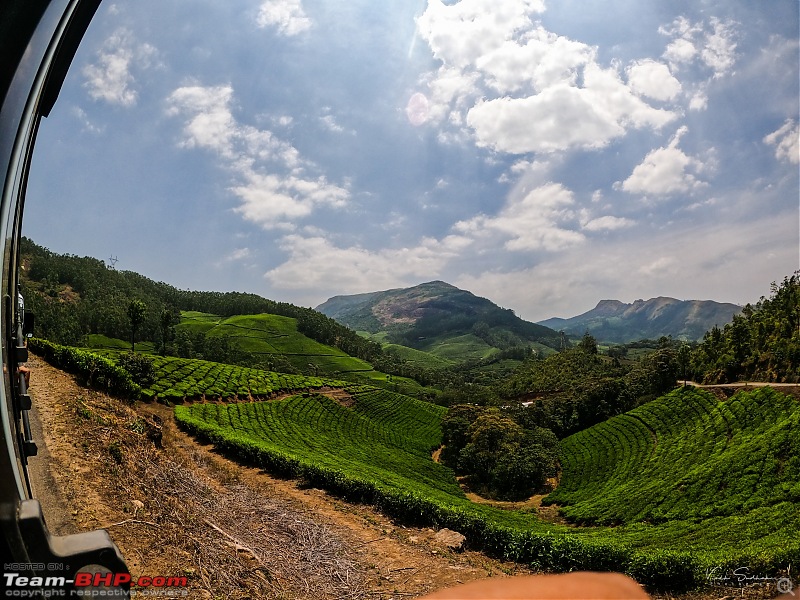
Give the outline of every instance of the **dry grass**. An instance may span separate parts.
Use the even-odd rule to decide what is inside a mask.
[[[199,452],[169,452],[159,449],[154,441],[153,429],[159,427],[158,419],[148,415],[144,426],[132,427],[132,423],[143,423],[143,418],[132,409],[118,405],[111,411],[102,409],[116,401],[91,392],[82,405],[95,414],[104,413],[103,419],[85,419],[83,437],[96,447],[92,454],[101,455],[111,476],[106,479],[102,494],[110,507],[118,507],[123,513],[110,513],[116,517],[127,517],[105,525],[128,559],[134,558],[133,575],[187,576],[192,598],[261,598],[358,599],[368,596],[365,571],[352,556],[346,541],[326,526],[314,521],[314,517],[285,500],[272,498],[241,483],[235,472],[220,472],[204,462]],[[169,565],[164,562],[164,548],[169,548]],[[118,451],[103,453],[103,449],[114,446]]]

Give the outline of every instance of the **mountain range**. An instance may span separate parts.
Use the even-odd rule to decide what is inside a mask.
[[[660,297],[627,303],[616,300],[601,300],[593,310],[570,318],[551,318],[534,324],[517,317],[512,310],[502,308],[490,301],[442,281],[434,281],[411,287],[333,297],[316,307],[318,311],[349,327],[380,341],[405,345],[443,356],[448,352],[440,346],[445,342],[451,346],[455,341],[472,346],[479,355],[493,348],[502,350],[517,346],[531,345],[545,354],[560,347],[560,330],[571,337],[578,337],[589,331],[599,342],[622,343],[665,336],[691,341],[700,340],[714,325],[722,327],[741,311],[741,306],[708,300],[680,300],[668,297]]]
[[[580,315],[569,318],[551,318],[538,323],[573,336],[581,336],[587,331],[599,341],[617,343],[624,343],[642,339],[655,339],[665,336],[691,341],[700,340],[706,331],[715,326],[722,327],[743,309],[738,305],[707,300],[680,300],[668,297],[657,297],[647,300],[640,299],[628,304],[617,300],[601,300],[594,309]]]

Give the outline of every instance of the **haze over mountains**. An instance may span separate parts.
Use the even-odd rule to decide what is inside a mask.
[[[722,327],[742,310],[737,305],[706,300],[680,300],[664,297],[626,303],[616,300],[601,300],[593,310],[571,318],[551,318],[534,324],[519,318],[511,310],[502,308],[490,301],[441,281],[434,281],[413,287],[333,297],[315,309],[354,329],[372,334],[385,334],[388,340],[419,348],[432,344],[430,339],[447,333],[453,335],[470,335],[485,339],[492,346],[501,348],[533,342],[552,348],[558,345],[558,330],[575,337],[588,331],[601,342],[624,343],[641,339],[654,339],[670,335],[675,339],[698,340],[715,325]]]
[[[735,304],[696,300],[679,300],[667,297],[658,297],[647,300],[637,300],[632,303],[626,303],[616,300],[601,300],[594,309],[580,315],[569,318],[552,318],[538,323],[558,330],[562,330],[569,335],[581,335],[588,330],[596,339],[608,342],[624,343],[641,339],[654,339],[670,335],[674,338],[688,340],[701,340],[705,332],[716,326],[722,327],[743,309]]]

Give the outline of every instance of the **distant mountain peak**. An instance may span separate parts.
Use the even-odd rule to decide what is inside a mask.
[[[645,338],[652,339],[670,335],[677,339],[698,340],[715,325],[722,326],[731,321],[734,315],[740,313],[741,307],[733,304],[712,301],[690,300],[685,301],[665,296],[659,296],[648,300],[638,299],[631,303],[625,303],[618,300],[601,300],[594,309],[580,315],[569,318],[553,318],[538,322],[542,325],[561,330],[568,334],[578,336],[588,331],[597,339],[604,342],[623,343]]]
[[[480,358],[487,352],[520,348],[546,346],[557,349],[560,339],[555,331],[519,318],[510,310],[502,308],[485,298],[479,297],[444,281],[435,280],[407,288],[349,296],[335,296],[317,307],[318,311],[356,330],[376,334],[381,333],[384,340],[417,348],[456,339],[450,348],[457,354],[465,352]]]

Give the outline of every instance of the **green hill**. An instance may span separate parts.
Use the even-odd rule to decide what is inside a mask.
[[[545,501],[561,505],[563,514],[575,521],[598,523],[663,522],[671,520],[693,520],[746,515],[752,511],[770,510],[781,506],[790,511],[800,510],[800,405],[797,400],[768,388],[738,393],[724,403],[706,391],[684,388],[567,438],[562,442],[563,470],[560,486]]]
[[[380,344],[369,340],[317,311],[240,292],[209,292],[182,290],[163,282],[156,282],[131,271],[117,271],[96,258],[54,253],[23,237],[21,263],[21,286],[27,309],[36,314],[36,336],[61,344],[111,349],[127,345],[119,340],[131,340],[131,328],[127,309],[132,300],[139,300],[146,305],[145,319],[136,330],[137,349],[187,357],[197,357],[229,362],[244,362],[266,358],[268,367],[293,371],[333,373],[361,373],[362,378],[375,382],[386,382],[387,373],[393,375],[391,386],[420,387],[406,378],[422,379],[429,367],[418,360],[407,362],[396,353],[386,354]],[[254,338],[263,324],[247,321],[250,315],[274,315],[272,329],[293,330],[282,355],[278,337],[264,343]],[[229,322],[220,327],[221,320],[242,317],[241,323]]]
[[[522,358],[524,349],[531,348],[541,355],[550,354],[560,347],[560,337],[554,330],[522,320],[509,309],[503,309],[490,301],[441,281],[434,281],[409,288],[346,296],[336,296],[317,307],[317,310],[354,329],[372,334],[381,334],[385,341],[424,351],[451,362],[477,361],[498,358],[503,351],[509,354],[518,349]]]
[[[430,449],[439,443],[443,408],[380,389],[321,378],[282,374],[204,361],[153,356],[155,371],[143,390],[164,400],[210,397],[218,401],[176,406],[176,416],[185,428],[230,455],[282,475],[294,477],[352,500],[374,504],[401,522],[451,528],[465,534],[469,547],[545,570],[612,570],[626,572],[654,590],[678,591],[703,585],[709,569],[747,568],[765,577],[774,577],[800,560],[800,490],[797,482],[800,477],[800,404],[794,399],[768,389],[742,393],[724,403],[695,389],[683,389],[565,439],[562,482],[547,500],[563,503],[563,513],[578,525],[564,525],[540,520],[535,509],[515,509],[471,502],[460,489],[451,471],[430,460]],[[108,389],[142,394],[125,370],[87,352],[35,342],[42,356]],[[253,402],[253,398],[278,396],[270,402]],[[108,351],[114,361],[130,355]],[[247,399],[246,402],[219,403],[218,399]]]

